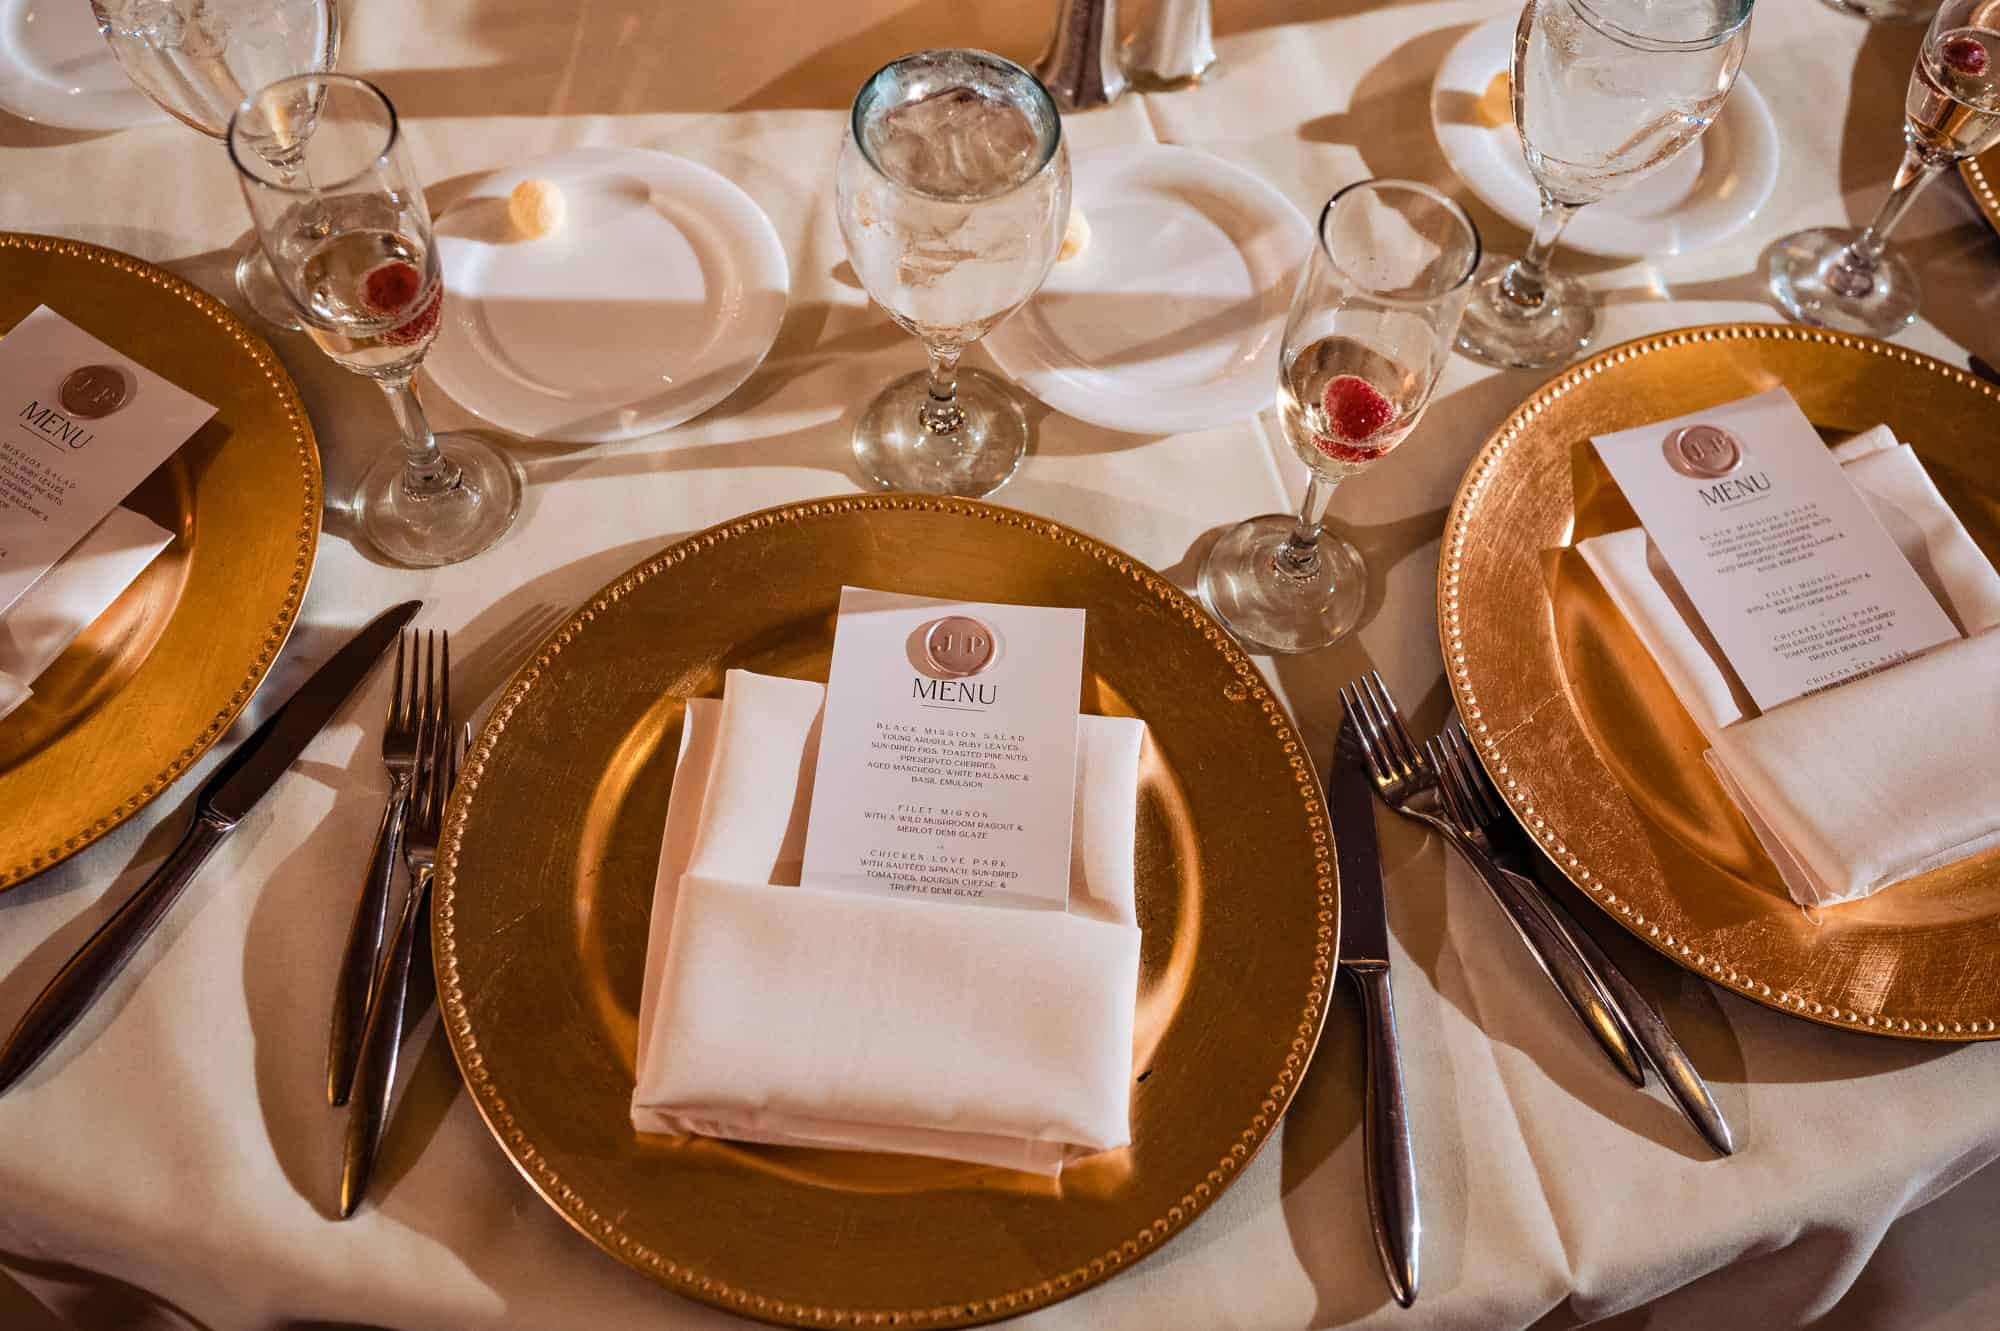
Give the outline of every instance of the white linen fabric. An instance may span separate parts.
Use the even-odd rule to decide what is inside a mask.
[[[1971,635],[1879,672],[1754,715],[1755,709],[1678,581],[1641,527],[1579,541],[1578,548],[1712,745],[1707,760],[1774,862],[1794,900],[1814,907],[1855,899],[2000,843],[2000,757],[1958,743],[1965,734],[2000,734],[2000,598],[2000,573],[1985,559],[1909,447],[1880,426],[1835,447],[1844,469],[1960,630]]]
[[[1134,910],[1134,831],[1142,723],[1129,718],[1080,717],[1071,897],[1068,911],[956,905],[797,886],[824,695],[820,683],[729,671],[722,701],[690,699],[663,840],[640,1013],[641,1038],[632,1113],[635,1128],[782,1144],[909,1152],[1055,1175],[1067,1158],[1127,1144],[1139,939]]]
[[[0,717],[4,717],[31,695],[33,682],[136,578],[172,540],[172,534],[137,512],[117,506],[30,587],[0,619]]]

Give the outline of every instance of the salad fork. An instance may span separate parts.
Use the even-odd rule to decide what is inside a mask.
[[[1465,836],[1447,814],[1436,773],[1424,765],[1380,673],[1371,671],[1340,688],[1343,704],[1353,717],[1377,795],[1394,810],[1422,822],[1442,835],[1479,875],[1545,973],[1618,1070],[1637,1087],[1644,1085],[1644,1072],[1625,1021],[1568,931],[1537,893],[1526,892]]]

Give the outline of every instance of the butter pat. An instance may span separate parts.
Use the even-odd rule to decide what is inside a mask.
[[[1480,123],[1490,128],[1510,127],[1513,122],[1510,70],[1501,70],[1490,82],[1476,104],[1476,110]]]
[[[523,181],[514,188],[509,198],[509,216],[516,230],[528,238],[538,238],[550,234],[562,225],[566,212],[566,203],[561,193],[553,183],[545,180],[530,179]]]
[[[1057,257],[1058,262],[1071,260],[1083,252],[1090,240],[1090,226],[1080,210],[1071,208],[1062,244]]]

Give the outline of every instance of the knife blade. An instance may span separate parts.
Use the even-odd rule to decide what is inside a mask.
[[[181,842],[144,883],[82,945],[31,1004],[0,1051],[0,1095],[18,1081],[84,1014],[157,926],[209,856],[280,777],[348,697],[422,603],[412,599],[384,611],[345,644],[216,768],[196,795],[194,820]]]
[[[1355,983],[1361,997],[1365,1029],[1364,1157],[1371,1223],[1381,1265],[1393,1296],[1400,1306],[1411,1307],[1417,1295],[1421,1222],[1391,988],[1386,912],[1374,822],[1376,801],[1352,718],[1345,717],[1340,727],[1324,781],[1340,885],[1339,966]]]

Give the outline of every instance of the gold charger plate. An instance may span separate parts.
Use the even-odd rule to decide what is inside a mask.
[[[316,440],[293,383],[267,344],[214,298],[169,272],[120,252],[52,237],[0,231],[0,334],[43,304],[218,409],[216,415],[123,502],[175,534],[173,542],[33,685],[33,697],[0,723],[0,808],[8,811],[0,841],[0,891],[60,862],[113,829],[172,784],[232,724],[275,659],[295,621],[312,566],[320,523],[321,484]]]
[[[542,1197],[602,1250],[677,1292],[757,1319],[801,1326],[957,1327],[1008,1316],[1064,1298],[1133,1264],[1184,1228],[1230,1184],[1282,1115],[1317,1043],[1335,955],[1337,902],[1332,846],[1311,765],[1290,720],[1251,662],[1191,599],[1136,561],[1059,524],[975,501],[868,495],[811,502],[756,513],[678,542],[613,582],[552,634],[509,684],[469,757],[440,845],[433,948],[445,1026],[465,1079],[496,1138]],[[1131,1147],[1080,1161],[1057,1181],[925,1159],[637,1135],[630,1125],[637,1010],[654,877],[685,696],[718,695],[728,667],[824,680],[842,583],[941,597],[1081,606],[1088,612],[1084,710],[1147,719],[1136,854],[1142,951]]]
[[[1884,422],[1916,448],[1933,480],[1989,559],[2000,555],[2000,392],[1963,371],[1903,348],[1861,337],[1787,325],[1735,324],[1688,328],[1616,346],[1564,372],[1525,401],[1490,439],[1467,472],[1447,520],[1439,570],[1439,622],[1448,680],[1483,758],[1522,821],[1574,883],[1612,918],[1685,968],[1767,1006],[1829,1025],[1914,1039],[1993,1039],[2000,1016],[2000,849],[1969,859],[1865,899],[1810,913],[1793,904],[1750,830],[1703,763],[1703,736],[1574,548],[1576,541],[1638,521],[1588,443],[1591,436],[1657,421],[1782,385],[1829,440]]]
[[[1964,158],[1959,165],[1959,170],[1977,205],[1995,231],[2000,233],[2000,147],[1981,156]]]

